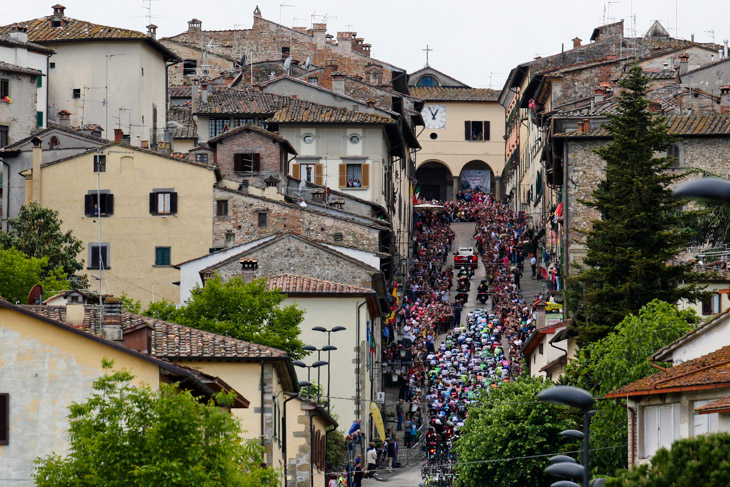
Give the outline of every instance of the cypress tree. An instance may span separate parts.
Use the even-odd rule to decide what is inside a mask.
[[[605,161],[605,177],[593,192],[591,200],[582,202],[600,212],[600,219],[592,221],[592,229],[586,233],[587,252],[582,271],[569,283],[582,294],[582,311],[577,313],[575,326],[580,346],[607,336],[628,313],[636,313],[646,304],[655,299],[674,303],[683,298],[693,302],[704,297],[701,289],[696,283],[699,275],[692,270],[691,264],[673,261],[691,240],[691,232],[682,224],[685,219],[680,210],[683,203],[672,198],[671,185],[684,174],[671,170],[673,158],[664,156],[673,139],[663,118],[653,116],[649,111],[649,102],[645,96],[648,82],[639,65],[635,63],[620,84],[623,89],[618,98],[617,114],[610,117],[607,127],[614,138],[595,152]]]

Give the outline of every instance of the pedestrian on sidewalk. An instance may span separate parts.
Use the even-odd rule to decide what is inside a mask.
[[[374,478],[375,471],[377,467],[377,450],[374,442],[369,442],[369,448],[366,453],[366,457],[367,465],[366,469],[367,471],[367,478]]]
[[[354,487],[362,487],[363,471],[361,464],[361,459],[359,456],[355,459],[354,480]]]
[[[535,255],[533,255],[530,260],[531,267],[532,271],[532,279],[535,279],[537,275],[536,271],[537,269],[537,260]]]
[[[403,399],[399,399],[399,401],[396,406],[397,424],[397,431],[402,431],[403,429],[403,422],[404,416],[403,403],[404,403]]]
[[[393,437],[387,437],[386,442],[387,440],[387,470],[391,473],[393,470],[393,465],[395,464],[396,454],[395,441]]]

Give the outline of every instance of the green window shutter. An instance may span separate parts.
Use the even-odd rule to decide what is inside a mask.
[[[43,86],[43,82],[42,79],[43,79],[41,75],[37,75],[39,76],[36,76],[37,87],[40,88]]]
[[[44,114],[42,111],[37,111],[36,118],[37,116],[36,124],[37,122],[37,127],[41,127],[43,126]]]
[[[155,247],[155,265],[160,266],[169,266],[171,259],[171,247]]]

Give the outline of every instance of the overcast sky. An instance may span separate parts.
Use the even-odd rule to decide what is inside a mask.
[[[264,18],[290,26],[310,26],[312,21],[323,22],[326,15],[329,33],[351,29],[372,45],[372,56],[412,72],[425,66],[425,45],[434,50],[429,55],[430,65],[471,86],[501,89],[511,68],[538,55],[545,56],[560,52],[562,44],[569,49],[575,36],[588,43],[594,27],[625,18],[626,35],[644,34],[655,20],[660,20],[670,34],[689,39],[693,33],[697,42],[711,42],[714,30],[714,42],[721,43],[730,36],[730,2],[723,0],[626,0],[619,1],[582,0],[357,0],[267,0],[251,1],[151,0],[152,23],[158,25],[158,37],[172,36],[187,29],[187,21],[194,17],[202,20],[204,30],[251,28],[253,10],[258,2]],[[66,16],[101,24],[145,31],[150,0],[59,0],[67,7]],[[39,0],[21,1],[3,0],[3,24],[50,15],[55,0]]]

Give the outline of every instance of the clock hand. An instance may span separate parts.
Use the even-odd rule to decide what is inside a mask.
[[[438,110],[437,108],[436,112],[432,112],[434,111],[430,108],[432,107],[428,107],[430,114],[431,112],[432,120],[435,120],[436,116],[438,114]]]

